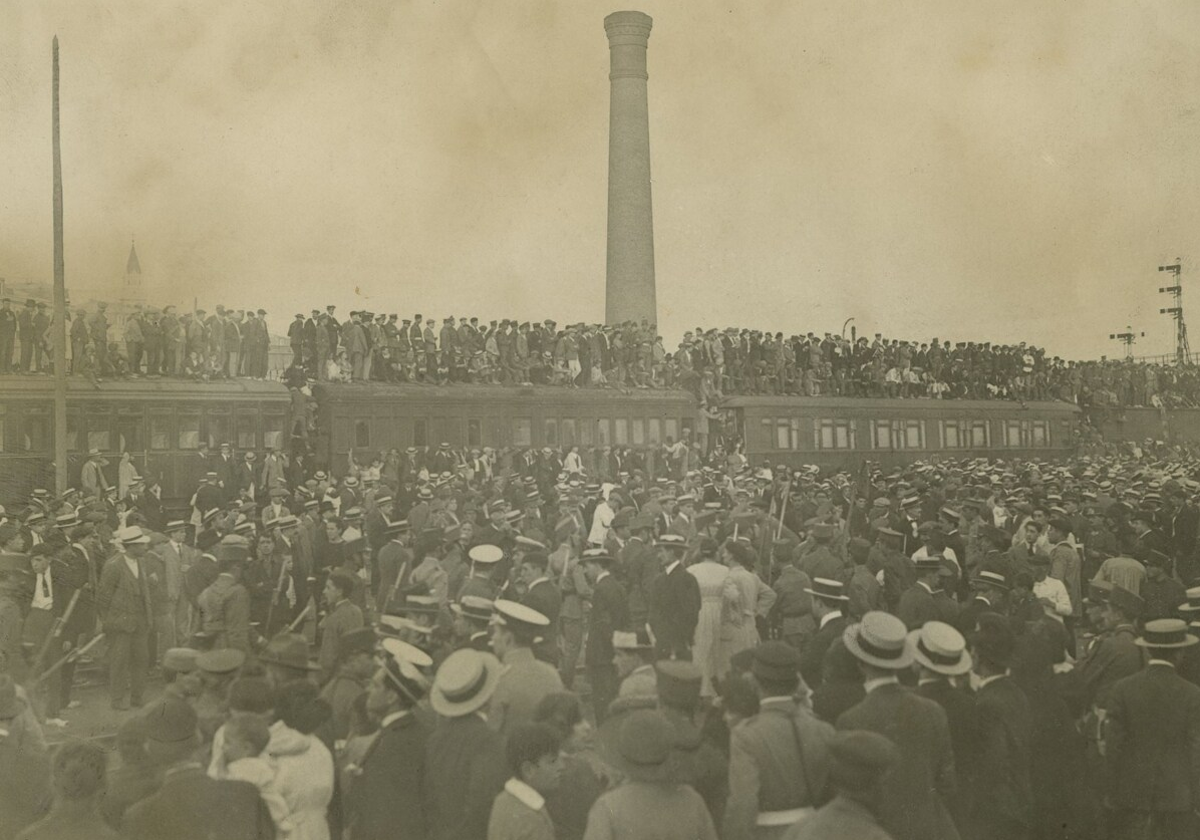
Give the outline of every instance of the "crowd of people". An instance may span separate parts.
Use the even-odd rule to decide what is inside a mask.
[[[0,837],[289,837],[297,840],[579,838],[848,838],[1192,838],[1200,805],[1200,511],[1200,466],[1190,456],[1080,457],[1064,463],[967,460],[858,473],[727,463],[655,477],[635,466],[596,478],[556,453],[534,460],[440,466],[440,448],[406,460],[395,473],[352,464],[338,475],[279,467],[259,494],[234,479],[240,459],[227,444],[213,465],[178,518],[142,493],[138,477],[120,507],[108,475],[59,496],[37,490],[0,521]],[[71,732],[73,669],[79,656],[104,650],[111,705],[123,715],[115,762],[85,742],[47,749],[43,727]],[[167,684],[153,699],[147,675],[156,666]]]
[[[790,335],[735,327],[689,330],[673,353],[668,351],[654,324],[629,322],[613,325],[502,320],[483,323],[477,318],[423,318],[354,311],[342,322],[332,307],[295,315],[286,332],[294,373],[311,381],[534,384],[587,387],[688,389],[707,402],[745,394],[894,398],[1061,400],[1089,407],[1194,407],[1200,405],[1200,377],[1192,367],[1116,360],[1070,362],[1034,346],[931,340],[927,342],[808,333]],[[207,381],[233,377],[265,378],[282,373],[269,365],[271,338],[264,310],[235,310],[218,305],[213,312],[178,313],[174,306],[137,308],[118,329],[110,325],[103,302],[92,312],[78,308],[68,326],[69,371],[98,381],[102,377],[172,376]],[[52,370],[51,316],[46,304],[29,298],[18,312],[9,299],[0,300],[0,373],[37,373]]]

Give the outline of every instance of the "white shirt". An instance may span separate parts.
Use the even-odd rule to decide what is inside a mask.
[[[386,716],[380,723],[380,729],[385,728],[393,722],[402,718],[411,713],[410,710],[400,710],[392,713]]]
[[[615,514],[605,500],[595,507],[593,523],[588,540],[592,544],[602,545],[605,540],[610,526]]]
[[[673,571],[675,567],[679,565],[680,561],[676,560],[669,565],[665,570],[664,574],[669,574]]]
[[[824,615],[820,621],[820,628],[823,628],[826,624],[835,619],[843,616],[840,610],[835,610]]]
[[[1072,616],[1072,606],[1069,595],[1062,581],[1048,576],[1043,581],[1034,582],[1032,590],[1036,598],[1048,598],[1054,602],[1053,608],[1043,607],[1046,614],[1061,622],[1063,616]]]
[[[31,603],[31,608],[47,610],[51,609],[53,604],[53,586],[50,569],[43,572],[37,573],[35,588]],[[47,592],[43,595],[43,581],[45,584]]]
[[[980,690],[995,681],[1008,676],[1007,670],[1005,673],[993,675],[985,678],[980,679],[976,687],[976,691]]]
[[[864,682],[864,689],[867,694],[882,686],[892,684],[898,684],[898,677],[894,676],[883,677],[871,679]]]
[[[136,579],[140,578],[139,565],[136,559],[129,555],[124,555],[125,562],[129,570],[134,577]]]

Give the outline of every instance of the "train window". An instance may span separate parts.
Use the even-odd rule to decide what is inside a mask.
[[[1031,426],[1031,445],[1035,447],[1045,447],[1049,445],[1048,423],[1045,421],[1032,421]]]
[[[109,452],[111,448],[111,432],[106,429],[98,429],[94,430],[90,428],[87,433],[88,449],[97,449],[103,452]]]
[[[428,445],[427,432],[427,421],[424,419],[414,419],[413,424],[413,446],[418,447],[423,447]]]
[[[68,414],[67,421],[67,448],[71,451],[78,451],[79,447],[79,416],[75,414]]]
[[[648,442],[654,446],[662,442],[661,420],[658,418],[649,418],[647,431],[648,435]]]
[[[600,418],[597,422],[597,427],[596,444],[602,447],[607,447],[612,445],[612,441],[610,421],[608,418]]]
[[[791,449],[790,430],[790,424],[786,418],[780,418],[775,421],[775,448],[780,449]]]
[[[975,420],[970,422],[969,431],[969,439],[971,448],[988,448],[990,445],[990,425],[988,421],[984,420]]]
[[[918,420],[878,420],[873,422],[873,444],[875,449],[888,449],[895,450],[924,448],[924,424]]]
[[[150,431],[149,436],[150,450],[166,450],[171,448],[171,418],[169,414],[150,414],[149,425]]]
[[[181,413],[179,417],[178,434],[178,448],[186,450],[199,449],[201,420],[199,414]]]
[[[530,418],[514,418],[512,422],[513,424],[512,445],[520,447],[528,447],[532,445],[532,422]]]
[[[217,415],[209,414],[207,417],[207,435],[210,447],[215,450],[223,443],[230,443],[230,419],[228,415]]]
[[[816,449],[855,449],[855,428],[853,420],[841,419],[823,419],[814,424],[814,443]]]
[[[1003,427],[1004,435],[1004,446],[1014,448],[1025,447],[1029,445],[1029,423],[1025,421],[1010,420],[1005,422]]]
[[[257,424],[255,415],[246,413],[239,413],[236,418],[236,448],[244,451],[254,450],[257,446]]]
[[[632,426],[632,444],[636,446],[645,445],[646,440],[645,429],[645,420],[642,418],[634,418]]]
[[[558,446],[558,421],[554,418],[544,418],[543,446]]]
[[[264,446],[269,449],[284,449],[285,416],[280,414],[268,414],[263,416],[264,438]]]
[[[679,440],[679,424],[677,418],[667,418],[665,421],[665,429],[664,429],[666,437],[676,440]]]
[[[51,438],[50,427],[50,419],[46,413],[27,411],[24,418],[23,439],[23,449],[27,452],[47,451],[50,447]]]
[[[583,419],[579,421],[579,443],[584,446],[592,446],[594,443],[594,430],[596,421],[589,419]]]
[[[117,428],[118,452],[140,452],[145,450],[145,446],[142,416],[126,415],[117,417]]]
[[[614,422],[614,443],[617,445],[627,445],[629,441],[628,428],[628,420],[624,418],[617,418]]]
[[[355,448],[359,448],[370,447],[371,434],[370,433],[370,421],[365,419],[358,419],[354,421],[354,444]]]
[[[467,426],[467,446],[478,447],[482,446],[482,422],[478,419],[468,419]]]
[[[571,447],[578,443],[576,432],[576,420],[571,418],[561,420],[561,444],[565,447]]]
[[[692,418],[684,418],[681,422],[681,437],[690,439],[694,431],[694,422]]]

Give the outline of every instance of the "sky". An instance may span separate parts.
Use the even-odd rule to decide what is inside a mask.
[[[1070,359],[1122,353],[1109,334],[1133,327],[1139,355],[1171,352],[1174,336],[1156,266],[1182,258],[1185,308],[1200,326],[1200,5],[1190,0],[1079,4],[1030,0],[881,4],[855,0],[760,1],[644,0],[636,7],[655,19],[647,55],[659,330],[671,343],[688,328],[732,325],[790,333],[839,331],[848,317],[859,334],[1036,344]],[[47,280],[51,272],[50,41],[60,37],[67,278],[70,289],[116,289],[134,236],[152,297],[165,303],[265,308],[280,331],[295,313],[320,306],[413,314],[598,322],[604,318],[609,53],[601,21],[613,8],[587,3],[372,0],[272,3],[166,0],[41,0],[0,4],[0,277]]]

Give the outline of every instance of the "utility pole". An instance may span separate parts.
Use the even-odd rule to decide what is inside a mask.
[[[1144,337],[1145,333],[1141,332],[1135,334],[1132,330],[1131,326],[1127,326],[1124,333],[1110,334],[1110,340],[1120,340],[1125,346],[1125,358],[1132,361],[1133,355],[1132,346],[1138,337]]]
[[[54,279],[53,294],[54,314],[53,325],[55,393],[54,405],[55,475],[56,493],[62,494],[67,486],[66,346],[65,268],[64,263],[62,171],[61,160],[59,94],[59,48],[57,36],[52,41],[52,125],[53,193]]]
[[[1168,314],[1174,319],[1176,326],[1176,345],[1175,352],[1177,364],[1182,365],[1190,362],[1190,351],[1187,334],[1187,330],[1182,306],[1181,259],[1177,258],[1175,264],[1158,266],[1158,271],[1171,272],[1174,276],[1174,284],[1167,287],[1159,287],[1159,293],[1172,294],[1172,307],[1160,308],[1160,314]]]

